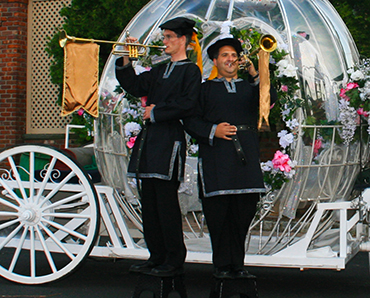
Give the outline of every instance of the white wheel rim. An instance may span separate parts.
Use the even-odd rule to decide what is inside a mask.
[[[33,145],[25,145],[12,148],[0,153],[0,189],[1,193],[0,202],[0,256],[0,273],[3,277],[16,282],[28,284],[40,284],[55,280],[72,272],[81,262],[93,247],[98,228],[98,208],[95,190],[83,170],[68,157],[62,153],[49,147]],[[49,160],[44,169],[40,169],[39,157]]]

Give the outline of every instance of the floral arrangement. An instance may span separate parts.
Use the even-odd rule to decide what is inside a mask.
[[[362,59],[358,65],[348,70],[348,74],[350,75],[350,82],[346,83],[344,88],[341,88],[339,96],[340,96],[339,107],[340,114],[339,115],[339,120],[343,126],[343,128],[340,135],[346,145],[348,144],[353,140],[357,126],[364,120],[368,123],[368,132],[370,135],[370,59]]]

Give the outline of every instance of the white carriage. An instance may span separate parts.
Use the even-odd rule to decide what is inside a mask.
[[[341,126],[328,123],[338,118],[338,95],[341,83],[348,80],[346,70],[356,64],[359,58],[351,36],[340,18],[327,0],[300,1],[288,0],[269,1],[227,0],[190,1],[186,0],[152,0],[129,24],[118,41],[124,40],[127,30],[144,44],[163,21],[179,15],[196,19],[203,31],[202,48],[205,61],[205,49],[218,36],[222,22],[231,20],[238,29],[250,27],[275,36],[279,44],[288,44],[289,59],[297,68],[302,94],[307,104],[297,111],[298,126],[292,150],[293,156],[298,162],[296,175],[278,191],[265,196],[250,229],[245,260],[245,265],[308,268],[344,269],[347,263],[359,250],[370,251],[368,239],[368,203],[370,195],[366,189],[356,197],[352,196],[353,185],[361,167],[368,158],[368,143],[360,138],[349,145],[337,141]],[[47,146],[25,145],[11,148],[0,153],[1,170],[0,181],[0,274],[7,279],[24,284],[39,284],[53,281],[69,274],[88,256],[119,258],[146,259],[148,255],[141,231],[140,201],[137,192],[125,175],[128,159],[128,154],[124,132],[122,111],[129,104],[123,99],[115,110],[105,102],[100,103],[100,117],[96,121],[94,147],[84,151],[93,150],[104,182],[94,184],[83,166],[59,150]],[[188,251],[186,262],[211,263],[211,246],[197,194],[196,179],[196,158],[188,158],[186,168],[186,180],[181,189],[180,198],[184,219],[184,236]],[[114,55],[107,62],[99,88],[112,94],[117,84],[114,73]],[[328,124],[323,125],[305,123],[306,116],[317,116],[317,120],[327,120]],[[325,134],[326,142],[317,153],[314,143]],[[297,31],[310,35],[310,40],[305,39],[297,42]],[[210,73],[211,63],[204,62],[204,77]]]

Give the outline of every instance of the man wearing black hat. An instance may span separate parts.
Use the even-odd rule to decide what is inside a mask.
[[[252,63],[247,69],[249,73],[249,81],[238,78],[238,59],[242,49],[241,43],[236,38],[225,38],[219,40],[210,46],[207,51],[209,57],[217,68],[218,72],[217,77],[202,84],[200,96],[195,115],[185,121],[185,125],[187,132],[199,141],[199,186],[203,209],[210,234],[213,252],[214,276],[221,279],[248,278],[250,274],[244,269],[245,241],[249,226],[254,216],[260,193],[265,191],[262,173],[260,166],[257,126],[259,103],[259,76]],[[276,91],[271,88],[271,100],[275,101],[277,97]]]
[[[181,274],[186,255],[186,248],[184,244],[182,228],[182,219],[178,201],[178,190],[180,182],[184,176],[184,167],[186,147],[186,142],[183,127],[180,120],[185,117],[192,115],[200,90],[201,76],[199,68],[187,58],[186,50],[194,30],[195,21],[180,17],[167,21],[159,27],[163,30],[165,53],[171,56],[171,62],[153,68],[147,72],[137,75],[127,57],[116,59],[116,77],[123,88],[131,94],[138,97],[147,95],[147,102],[143,118],[146,123],[136,140],[131,157],[128,170],[128,177],[140,178],[142,185],[141,201],[144,236],[150,255],[149,259],[145,262],[131,266],[130,271],[166,277]],[[129,38],[127,42],[136,42],[135,38]]]

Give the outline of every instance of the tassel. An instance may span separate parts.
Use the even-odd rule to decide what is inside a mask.
[[[190,46],[192,46],[197,55],[197,62],[196,64],[199,68],[201,72],[202,75],[203,73],[203,69],[202,56],[202,52],[201,47],[198,40],[197,35],[195,32],[193,32],[192,39],[191,43],[190,41]]]
[[[259,75],[260,81],[259,85],[260,93],[260,110],[259,115],[258,130],[268,131],[270,130],[269,123],[268,119],[270,111],[270,80],[269,65],[269,61],[270,53],[262,50],[259,53],[259,58],[258,62],[259,66]],[[265,120],[265,124],[263,126],[263,120]]]

